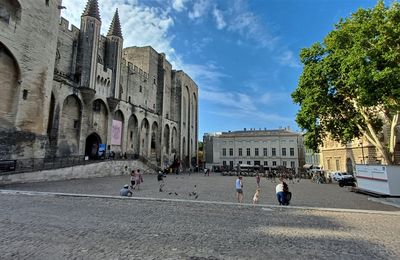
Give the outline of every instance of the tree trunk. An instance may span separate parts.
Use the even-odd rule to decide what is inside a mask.
[[[394,164],[395,160],[395,148],[397,141],[397,126],[399,122],[399,113],[396,113],[393,117],[391,124],[390,131],[389,148],[389,152],[391,156],[391,159]]]

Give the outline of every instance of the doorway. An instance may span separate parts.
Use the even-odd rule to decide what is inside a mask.
[[[85,152],[85,156],[88,156],[90,160],[97,159],[98,159],[98,150],[99,146],[101,143],[101,139],[99,135],[95,133],[93,133],[86,138]]]
[[[347,158],[346,162],[346,166],[347,170],[346,168],[348,174],[353,175],[353,163],[351,159],[349,158]]]

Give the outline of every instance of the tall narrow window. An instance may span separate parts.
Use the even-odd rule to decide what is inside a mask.
[[[291,163],[291,168],[294,169],[295,169],[295,162],[293,161],[289,162]]]
[[[337,171],[340,170],[340,164],[339,159],[336,159],[336,169]]]

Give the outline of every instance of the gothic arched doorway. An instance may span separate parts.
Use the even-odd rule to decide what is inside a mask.
[[[12,129],[14,126],[19,103],[20,87],[20,71],[19,66],[17,61],[11,52],[7,48],[7,47],[0,42],[0,94],[1,98],[0,107],[0,128]],[[25,90],[24,95],[21,95],[24,100],[27,96],[27,90]]]
[[[99,135],[95,133],[91,133],[86,139],[85,152],[85,156],[88,156],[90,160],[91,159],[97,159],[98,155],[98,150],[99,146],[101,143],[101,139]]]

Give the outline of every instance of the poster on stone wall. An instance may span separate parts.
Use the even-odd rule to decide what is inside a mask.
[[[112,129],[111,144],[114,145],[121,145],[122,127],[122,122],[117,120],[113,120],[112,123]]]
[[[104,158],[106,149],[106,144],[99,144],[98,153],[99,158]]]

